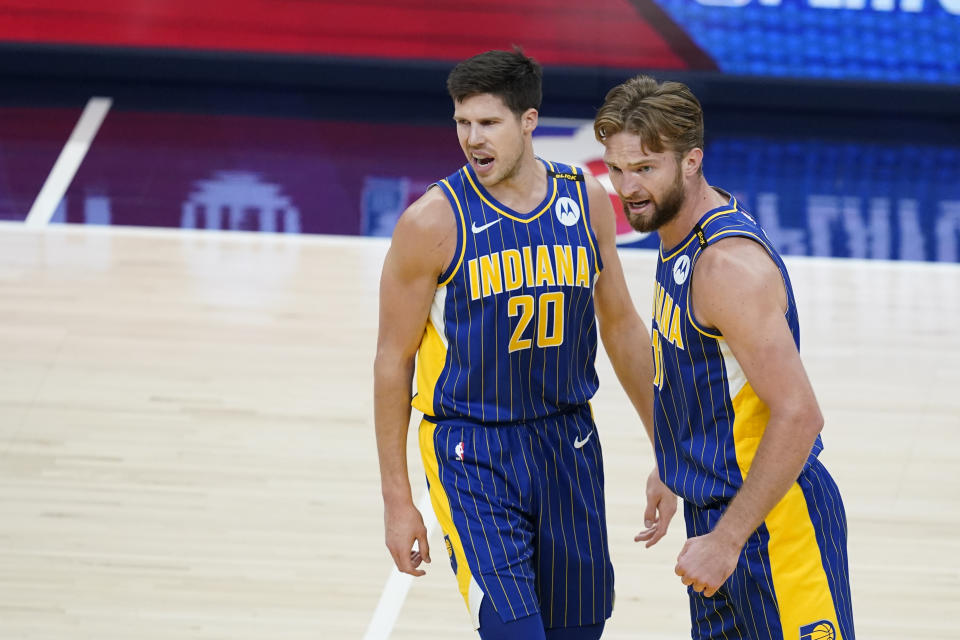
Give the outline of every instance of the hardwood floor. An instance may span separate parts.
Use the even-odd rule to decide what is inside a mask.
[[[387,244],[378,240],[54,226],[38,232],[3,224],[0,236],[0,637],[7,639],[277,639],[362,638],[393,567],[384,546],[371,403],[379,270]],[[800,305],[803,356],[826,417],[824,460],[841,487],[848,510],[855,617],[860,638],[946,639],[957,635],[948,612],[960,597],[960,265],[787,259]],[[649,445],[603,353],[598,361],[602,385],[593,405],[605,448],[611,548],[617,573],[617,606],[603,638],[689,638],[685,591],[671,571],[684,537],[679,515],[666,539],[649,551],[631,541],[642,520],[643,481],[652,461]],[[414,581],[393,628],[392,638],[475,638],[443,553],[443,543],[435,533],[428,575]],[[649,316],[655,253],[624,252],[626,274],[641,315]],[[423,493],[422,469],[411,437],[409,455],[414,496]]]

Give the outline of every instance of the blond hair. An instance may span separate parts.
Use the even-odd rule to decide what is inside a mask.
[[[625,132],[640,136],[644,148],[657,153],[669,150],[679,154],[684,154],[694,148],[703,148],[703,115],[700,103],[687,86],[677,82],[658,82],[649,76],[639,75],[610,90],[595,117],[594,126],[595,136],[601,143],[617,133]]]

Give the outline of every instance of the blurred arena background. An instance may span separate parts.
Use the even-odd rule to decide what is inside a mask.
[[[0,638],[471,638],[438,535],[428,576],[411,583],[394,575],[384,546],[371,403],[378,271],[396,218],[430,184],[462,164],[443,81],[454,62],[484,50],[519,45],[545,65],[544,100],[534,146],[543,157],[579,164],[605,179],[590,121],[608,88],[638,72],[688,83],[705,106],[705,175],[747,204],[789,261],[800,303],[804,358],[826,415],[825,455],[848,501],[856,624],[865,638],[954,638],[956,631],[946,612],[960,597],[960,396],[960,0],[493,0],[486,2],[271,0],[0,0]],[[649,447],[603,356],[595,408],[606,446],[611,535],[619,598],[605,638],[686,638],[686,596],[671,571],[683,537],[679,515],[669,537],[651,551],[635,547]],[[656,236],[637,236],[621,218],[618,235],[630,284],[643,315],[650,309]],[[423,490],[419,459],[410,444],[414,493]]]

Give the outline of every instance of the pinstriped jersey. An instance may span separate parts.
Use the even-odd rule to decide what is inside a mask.
[[[547,171],[547,191],[544,200],[529,213],[519,213],[498,202],[483,188],[469,164],[437,184],[450,202],[458,229],[456,253],[451,265],[441,274],[417,357],[417,392],[412,406],[435,419],[464,419],[474,422],[516,422],[557,414],[591,399],[598,385],[594,364],[597,343],[592,286],[602,266],[590,220],[588,198],[581,169],[541,160]]]
[[[700,326],[693,315],[690,299],[691,276],[698,257],[711,244],[726,237],[746,237],[762,244],[783,276],[788,304],[785,316],[799,350],[799,325],[794,297],[786,267],[758,223],[740,207],[735,198],[730,197],[727,205],[707,212],[686,238],[673,249],[661,249],[656,274],[652,334],[655,369],[654,379],[656,451],[661,477],[676,494],[699,506],[730,499],[735,495],[749,469],[769,417],[769,409],[757,396],[718,329]],[[822,447],[819,435],[810,456],[817,456]]]

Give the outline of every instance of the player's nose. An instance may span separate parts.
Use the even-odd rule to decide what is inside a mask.
[[[467,138],[467,143],[471,146],[478,146],[484,142],[483,133],[481,127],[476,124],[472,124],[470,127]]]
[[[638,178],[627,172],[620,176],[620,178],[615,186],[617,188],[618,194],[623,200],[634,200],[645,199],[646,190],[641,184]]]

